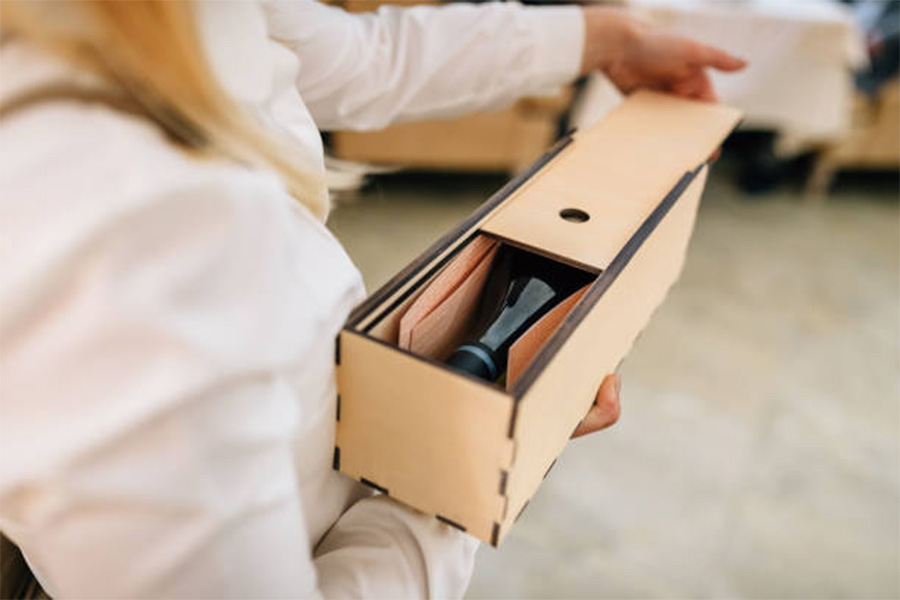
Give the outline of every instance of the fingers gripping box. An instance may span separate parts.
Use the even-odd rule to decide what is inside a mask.
[[[728,107],[685,100],[650,91],[633,94],[596,126],[567,137],[353,311],[337,341],[338,413],[334,467],[347,475],[495,546],[504,538],[592,404],[603,377],[616,369],[680,273],[708,169],[707,160],[739,121],[739,113]],[[489,381],[448,365],[446,361],[468,339],[503,284],[496,284],[511,261],[531,261],[565,284],[565,298],[535,320],[511,342],[502,374]]]

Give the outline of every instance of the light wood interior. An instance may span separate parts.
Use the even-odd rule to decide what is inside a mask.
[[[576,151],[567,153],[545,169],[533,184],[511,198],[483,225],[485,231],[603,270],[666,194],[687,171],[704,162],[739,120],[739,113],[728,107],[680,99],[659,93],[644,91],[631,96],[595,127],[575,134]],[[579,209],[591,216],[587,222],[571,222],[559,217],[564,209]]]
[[[588,285],[572,294],[549,312],[533,325],[513,344],[509,351],[506,381],[506,388],[511,389],[515,382],[531,363],[539,351],[557,329],[565,318],[582,298],[590,286]]]
[[[455,257],[439,275],[425,285],[417,300],[406,310],[400,320],[398,347],[434,360],[442,360],[461,344],[471,327],[481,294],[494,261],[499,243],[495,239],[479,235]]]
[[[400,321],[402,317],[408,309],[418,298],[423,292],[425,288],[423,285],[415,289],[397,308],[391,311],[371,327],[367,334],[371,337],[393,344],[397,343],[399,337]]]
[[[420,279],[411,297],[387,312],[366,335],[370,336],[434,361],[442,361],[464,342],[471,330],[480,307],[481,296],[498,253],[503,246],[503,241],[491,236],[476,235],[444,267],[431,277]],[[572,295],[552,310],[526,332],[510,349],[507,375],[500,383],[509,389],[518,377],[529,365],[534,357],[565,317],[583,297],[585,288]],[[572,265],[560,262],[560,269],[575,269]]]

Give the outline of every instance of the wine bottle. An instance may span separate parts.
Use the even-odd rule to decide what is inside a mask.
[[[502,298],[490,316],[469,340],[452,353],[444,364],[493,383],[506,371],[509,350],[513,343],[544,315],[590,279],[589,274],[542,257],[519,250],[510,249],[509,271],[505,274],[509,279]],[[493,286],[489,283],[485,289],[490,290]]]

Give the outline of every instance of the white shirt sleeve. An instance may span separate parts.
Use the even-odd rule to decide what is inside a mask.
[[[382,7],[377,13],[353,14],[311,1],[290,2],[269,0],[263,3],[270,36],[295,52],[300,62],[296,85],[320,129],[377,129],[398,121],[457,116],[472,111],[499,108],[524,95],[549,93],[578,75],[583,50],[584,30],[582,10],[574,6],[526,7],[511,3],[478,5],[420,6],[409,8]]]
[[[383,495],[359,501],[343,515],[316,548],[315,561],[321,592],[327,598],[462,598],[469,583],[479,542],[437,521],[434,517],[418,513]]]

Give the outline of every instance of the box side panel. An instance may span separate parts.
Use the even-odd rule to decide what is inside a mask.
[[[505,535],[527,501],[535,492],[577,425],[587,412],[605,375],[614,371],[665,296],[681,270],[707,172],[704,167],[578,326],[519,401],[515,425],[516,452],[508,483],[508,511],[499,536]]]
[[[737,123],[740,114],[729,107],[680,99],[652,92],[640,92],[630,97],[601,122],[586,131],[576,133],[572,150],[541,172],[527,189],[523,189],[491,216],[483,227],[484,231],[599,269],[606,269],[618,252],[686,171],[705,161]],[[589,218],[580,222],[564,219],[560,214],[567,209],[583,211]]]
[[[465,528],[471,534],[489,543],[505,508],[505,500],[500,491],[501,472],[507,469],[511,461],[512,441],[508,436],[513,407],[513,399],[499,390],[456,374],[372,339],[344,330],[340,336],[341,354],[338,376],[340,411],[337,427],[338,464],[341,471],[358,480],[363,479],[387,491],[389,495],[426,513],[437,515]]]

